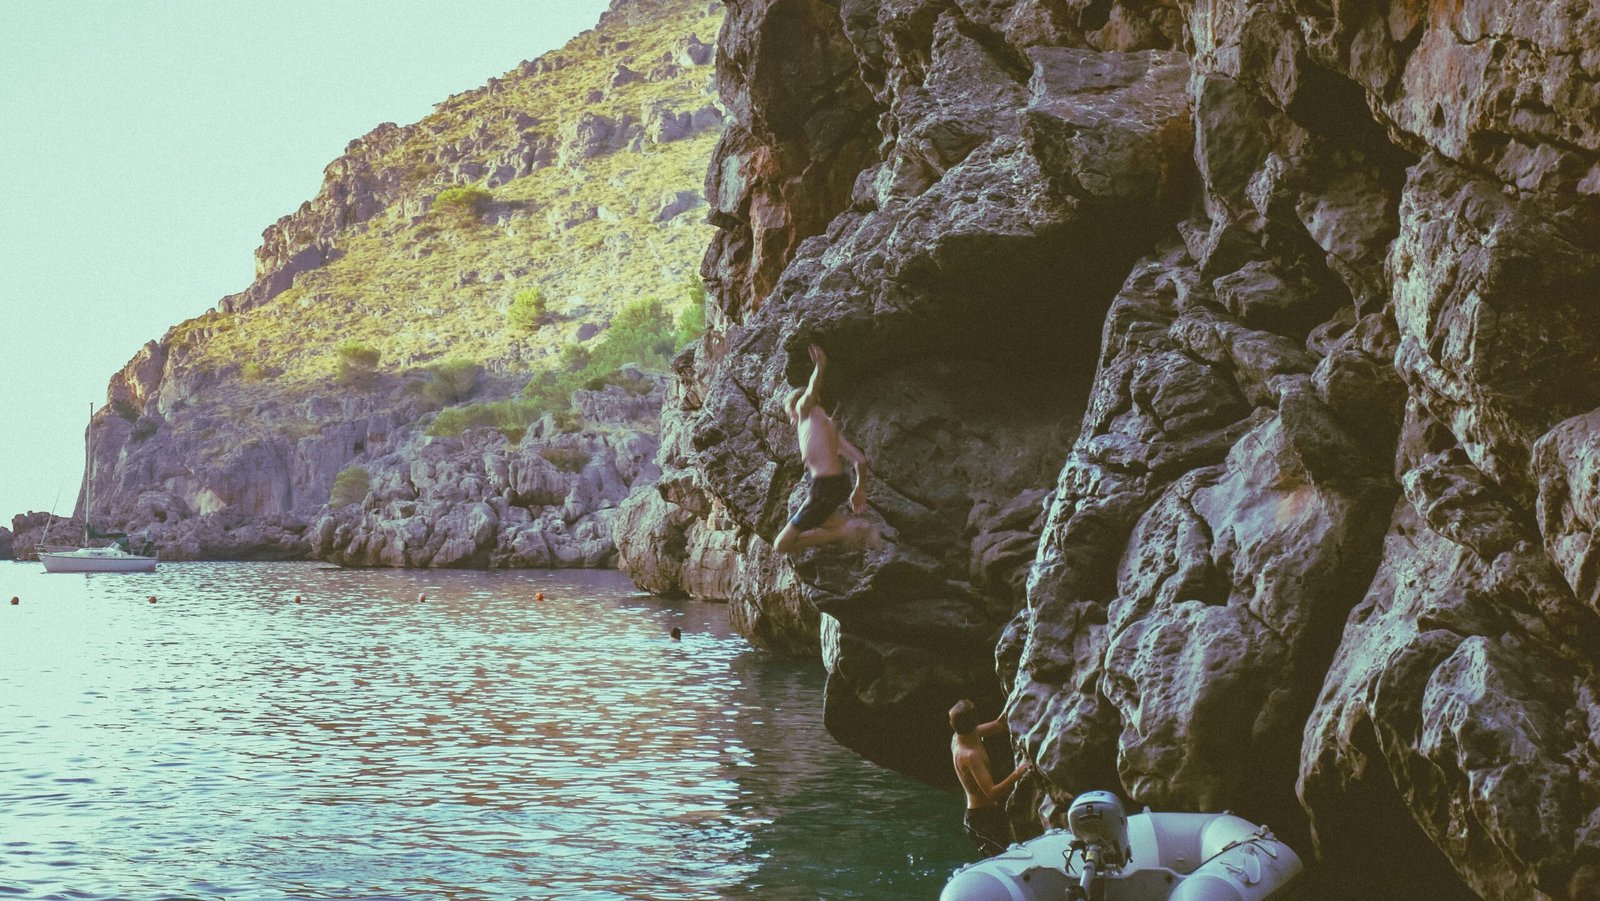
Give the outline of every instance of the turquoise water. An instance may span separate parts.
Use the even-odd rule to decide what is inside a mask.
[[[959,829],[960,800],[866,764],[833,743],[821,729],[821,668],[774,659],[730,633],[724,606],[642,597],[617,573],[348,571],[305,564],[164,564],[152,575],[46,575],[37,564],[0,563],[0,898],[214,898],[931,899],[968,852]]]

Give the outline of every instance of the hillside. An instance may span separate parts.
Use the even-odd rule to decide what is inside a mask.
[[[650,465],[659,377],[673,351],[699,328],[701,294],[694,273],[710,232],[701,195],[705,166],[720,128],[708,42],[720,25],[721,7],[702,0],[616,0],[597,26],[556,50],[437,105],[434,113],[412,125],[383,124],[354,142],[327,169],[318,195],[264,231],[254,283],[148,345],[111,381],[107,407],[93,422],[92,517],[98,522],[152,534],[168,557],[300,557],[311,551],[308,531],[346,472],[339,504],[380,532],[399,519],[411,535],[461,504],[506,499],[470,479],[464,495],[432,496],[421,480],[385,480],[427,445],[438,460],[481,458],[486,444],[512,464],[533,457],[550,496],[563,483],[560,519],[568,526],[612,505]],[[513,538],[497,525],[461,554],[417,557],[415,535],[407,552],[367,562],[478,565],[548,563],[548,552],[512,553]],[[542,512],[511,502],[498,511],[528,527]],[[593,565],[610,552],[592,543],[574,558]],[[569,405],[572,390],[622,400]],[[398,493],[350,494],[357,482]],[[410,512],[384,510],[402,494]]]

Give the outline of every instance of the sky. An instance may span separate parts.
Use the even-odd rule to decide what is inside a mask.
[[[474,88],[595,25],[608,0],[105,0],[5,0],[0,3],[0,527],[29,509],[71,513],[83,472],[84,434],[91,405],[104,405],[108,380],[147,342],[248,286],[254,276],[254,251],[265,228],[315,195],[325,168],[350,142],[383,122],[413,123],[450,95]]]

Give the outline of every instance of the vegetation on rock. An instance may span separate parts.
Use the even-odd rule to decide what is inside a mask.
[[[330,507],[340,507],[359,502],[365,498],[370,488],[370,472],[361,466],[350,466],[340,471],[335,480],[329,500]]]

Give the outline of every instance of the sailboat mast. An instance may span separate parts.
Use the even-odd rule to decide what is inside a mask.
[[[90,547],[89,527],[92,505],[92,479],[93,469],[92,446],[92,435],[94,411],[94,404],[92,400],[89,404],[89,419],[86,431],[85,491],[84,547]]]

